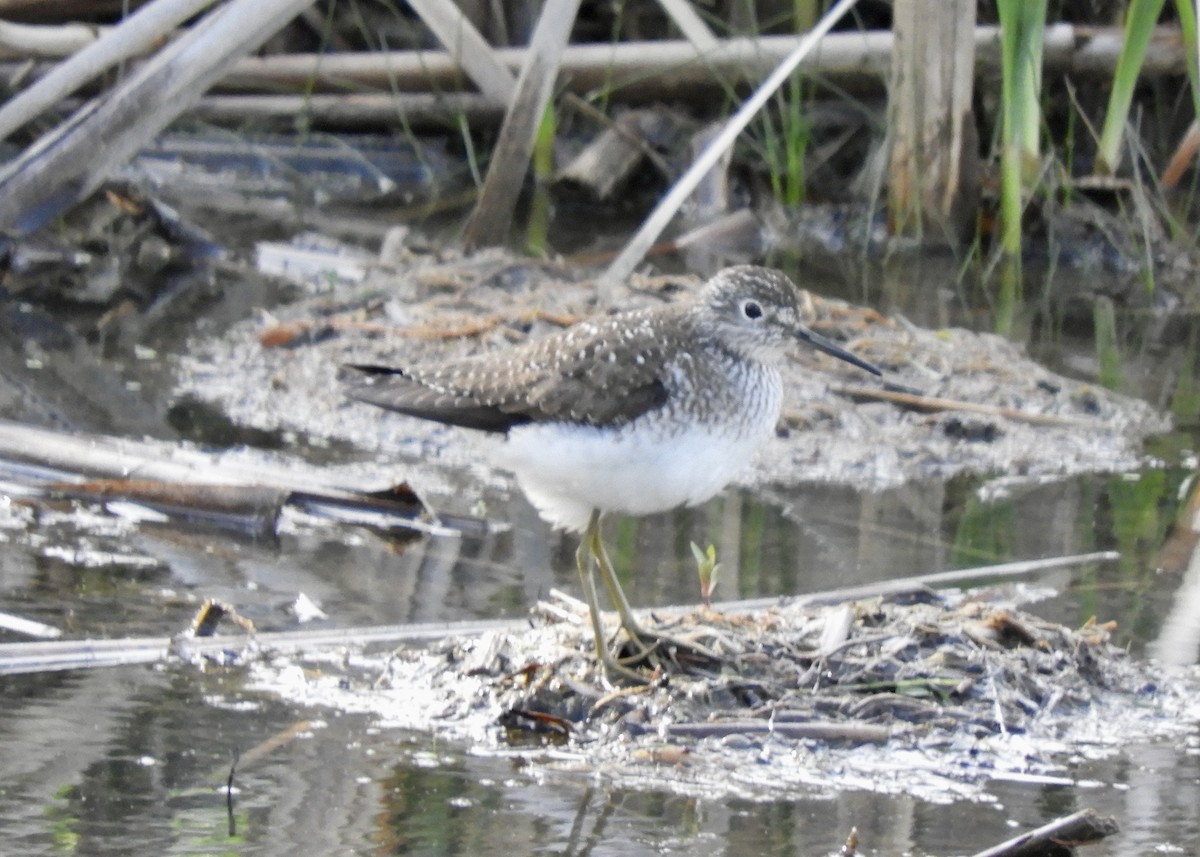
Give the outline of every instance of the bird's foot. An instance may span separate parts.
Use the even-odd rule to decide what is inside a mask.
[[[625,639],[613,652],[609,653],[610,659],[626,673],[637,667],[648,667],[652,670],[662,670],[670,672],[684,672],[711,669],[720,665],[720,657],[702,645],[661,632],[649,631],[638,625],[632,629],[625,627]]]
[[[646,685],[652,681],[650,677],[625,665],[606,647],[602,645],[597,648],[597,654],[604,671],[606,677],[611,683],[618,684]]]
[[[609,681],[618,684],[646,685],[652,682],[656,676],[666,673],[692,672],[719,668],[720,657],[704,646],[663,633],[648,631],[639,626],[634,633],[625,627],[618,643],[611,646],[597,643],[596,654]]]

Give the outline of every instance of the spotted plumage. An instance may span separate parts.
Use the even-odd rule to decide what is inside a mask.
[[[734,405],[747,378],[738,377],[746,364],[773,365],[797,336],[807,339],[813,336],[801,326],[798,291],[781,272],[749,266],[729,268],[710,281],[694,300],[584,321],[557,334],[502,351],[451,361],[400,368],[360,366],[348,389],[351,397],[423,419],[498,433],[529,422],[556,422],[617,428],[686,396],[669,410],[687,410],[693,418],[727,419],[722,405]],[[761,316],[746,318],[746,303],[761,309]],[[693,392],[698,385],[707,396]],[[714,404],[701,406],[705,397]]]
[[[605,569],[597,528],[600,513],[646,514],[702,502],[722,490],[773,433],[783,401],[778,364],[797,339],[876,374],[878,370],[803,326],[799,291],[781,271],[741,265],[717,273],[690,300],[581,322],[555,335],[509,349],[458,360],[396,368],[353,366],[348,391],[351,397],[415,417],[506,435],[496,463],[512,471],[531,502],[556,526],[586,532],[593,558]],[[633,633],[634,624],[620,595],[621,622]],[[620,589],[610,571],[605,573],[611,588]],[[591,582],[580,558],[585,587]],[[588,598],[598,628],[594,599]]]

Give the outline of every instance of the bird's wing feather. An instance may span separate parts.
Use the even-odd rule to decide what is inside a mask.
[[[450,362],[399,369],[357,366],[349,380],[349,396],[386,408],[444,423],[499,433],[528,422],[561,421],[594,426],[620,426],[665,404],[669,379],[663,376],[664,355],[660,325],[664,308],[585,322],[550,337],[530,342],[506,352],[504,363],[495,363],[495,355],[483,355]]]
[[[415,417],[441,423],[492,432],[505,432],[514,426],[531,421],[526,416],[510,413],[467,396],[451,394],[430,388],[413,379],[403,369],[371,365],[348,365],[343,368],[340,378],[347,394],[350,398]]]

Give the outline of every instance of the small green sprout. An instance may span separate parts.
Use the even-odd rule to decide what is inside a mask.
[[[690,546],[696,561],[700,585],[700,593],[703,605],[706,609],[710,608],[710,602],[711,594],[718,582],[719,566],[716,557],[715,547],[711,544],[704,551],[696,543],[692,542]]]

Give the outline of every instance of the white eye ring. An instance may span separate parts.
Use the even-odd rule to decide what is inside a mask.
[[[742,303],[741,309],[744,316],[749,319],[756,320],[763,316],[763,310],[761,306],[757,301],[751,300],[747,300]]]

